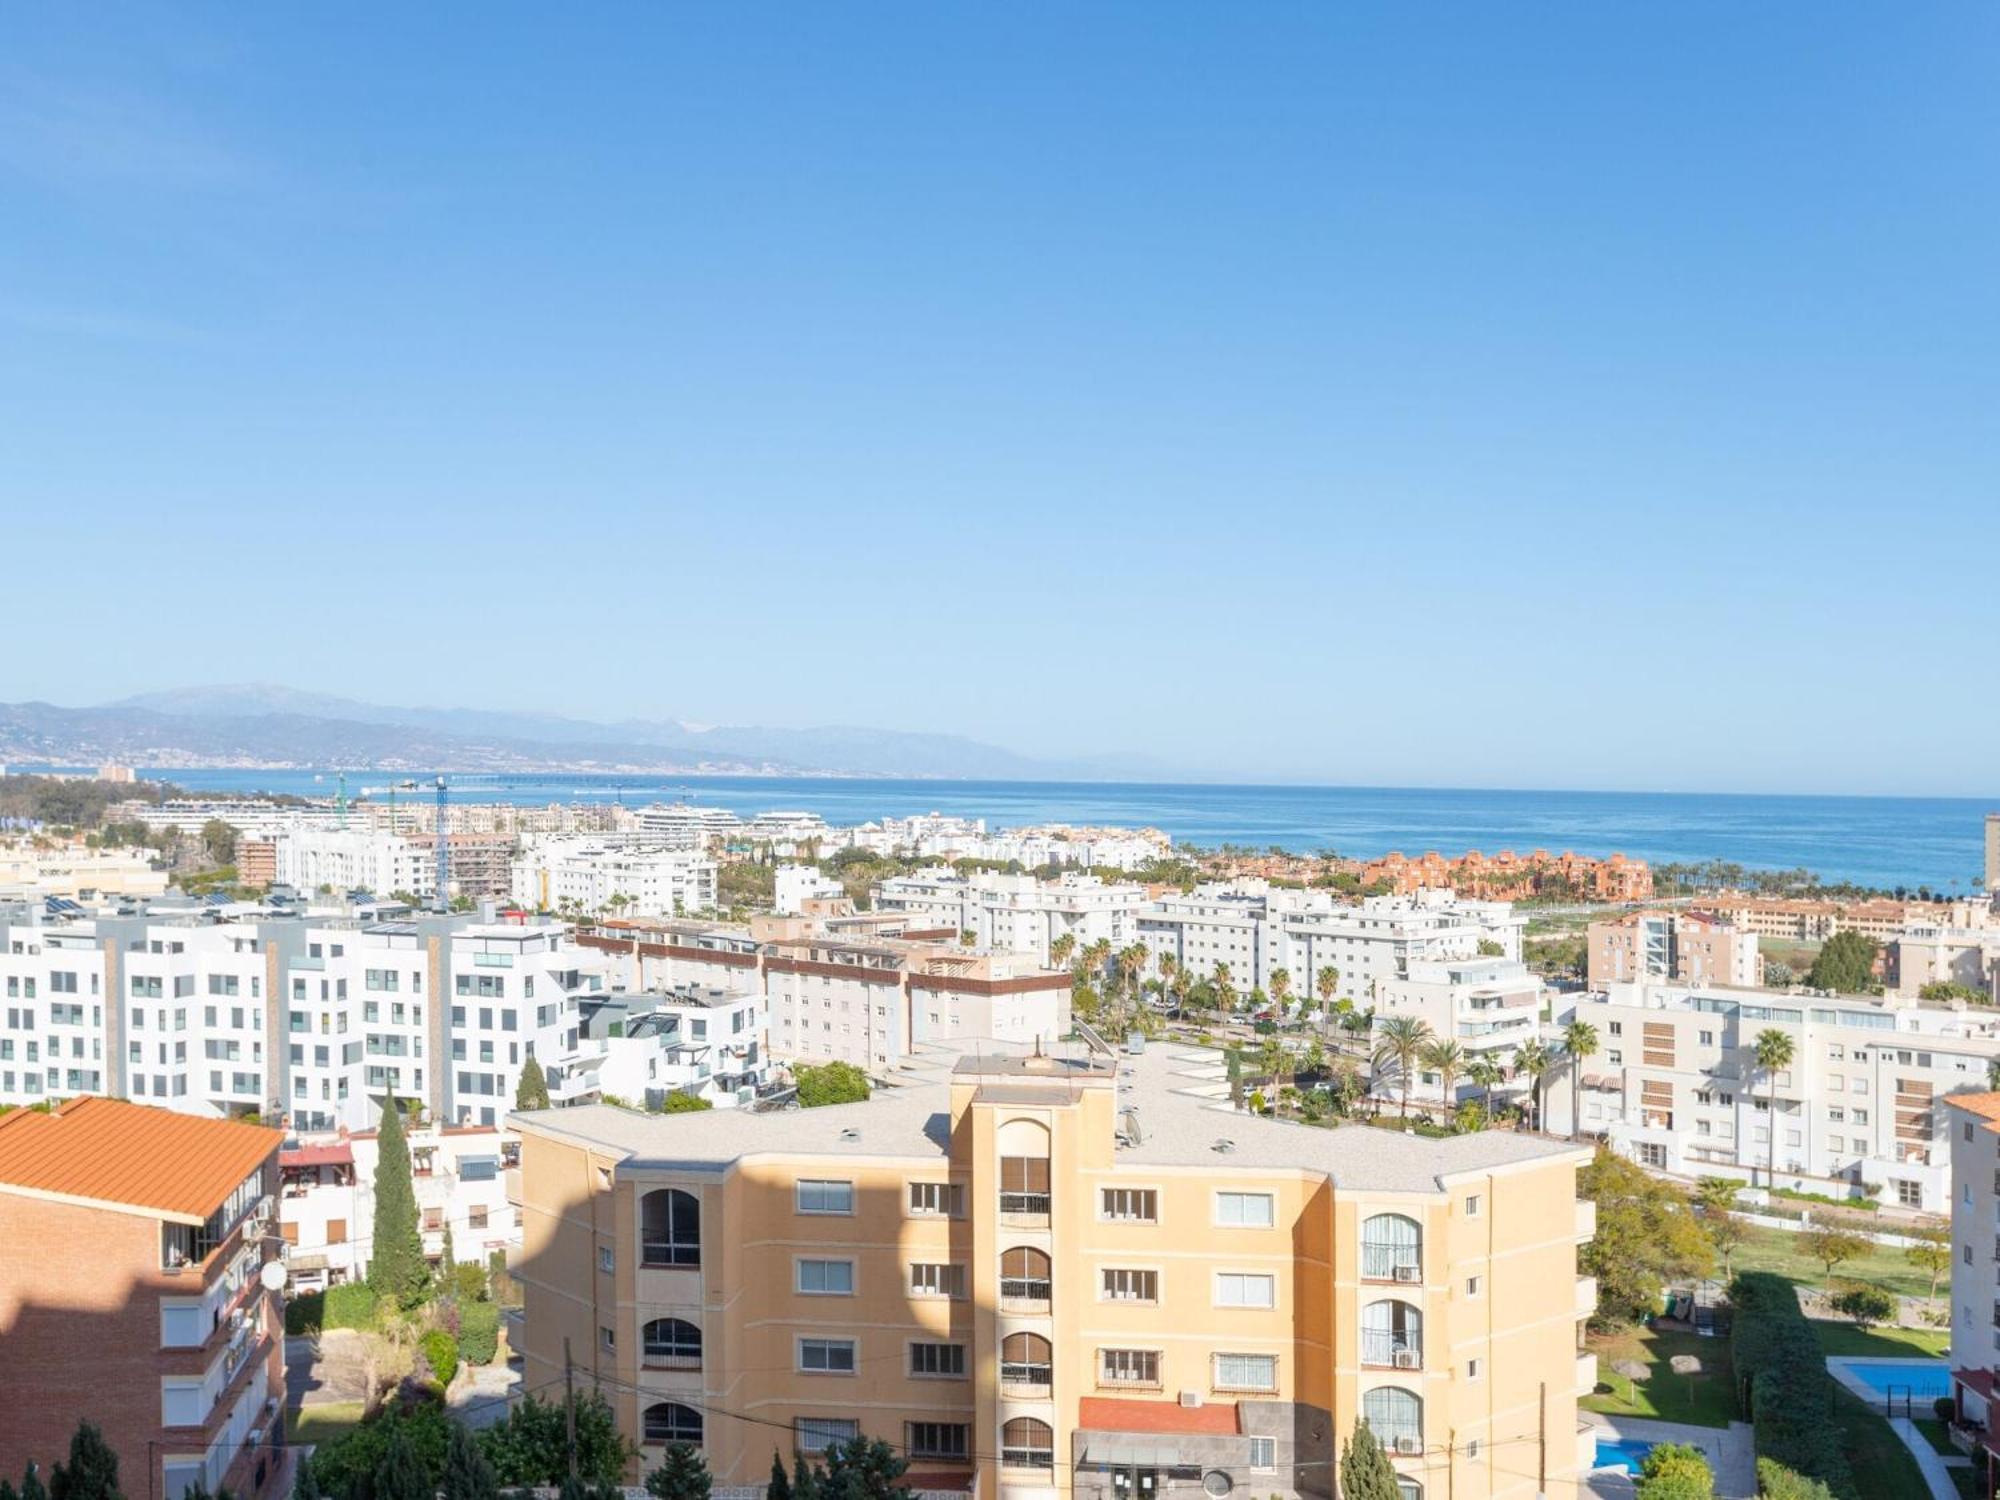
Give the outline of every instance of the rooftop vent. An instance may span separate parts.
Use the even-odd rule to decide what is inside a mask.
[[[855,1142],[861,1140],[861,1130],[856,1127],[843,1127],[838,1135],[841,1140],[847,1142]]]
[[[1228,1154],[1233,1152],[1235,1148],[1235,1142],[1229,1138],[1218,1138],[1214,1143],[1213,1149],[1217,1152],[1223,1154]]]

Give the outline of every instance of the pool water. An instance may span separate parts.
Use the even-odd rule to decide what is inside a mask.
[[[1878,1396],[1887,1396],[1893,1389],[1898,1398],[1907,1393],[1914,1402],[1922,1404],[1951,1394],[1949,1362],[1940,1360],[1914,1359],[1875,1363],[1845,1362],[1843,1366],[1847,1373]]]
[[[1599,1438],[1596,1443],[1594,1469],[1612,1469],[1636,1474],[1654,1444],[1633,1439],[1611,1439]]]

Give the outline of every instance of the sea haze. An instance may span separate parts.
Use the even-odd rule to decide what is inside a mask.
[[[1983,803],[1974,800],[1751,795],[793,777],[536,775],[466,779],[451,794],[463,802],[623,801],[628,804],[682,800],[726,807],[746,815],[778,808],[811,810],[838,825],[931,811],[986,819],[994,827],[1053,822],[1155,826],[1183,842],[1210,846],[1229,843],[1371,858],[1394,849],[1409,853],[1548,849],[1598,855],[1619,851],[1657,863],[1719,860],[1764,869],[1807,868],[1826,880],[1967,894],[1981,881]],[[308,771],[176,769],[154,773],[191,789],[331,795],[333,778]],[[385,773],[349,772],[349,794],[387,787]]]

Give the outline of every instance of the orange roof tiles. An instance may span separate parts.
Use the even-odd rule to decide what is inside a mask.
[[[1983,1118],[1992,1124],[2000,1125],[2000,1092],[1986,1092],[1949,1095],[1945,1100],[1951,1106],[1964,1109]]]
[[[278,1149],[284,1135],[279,1130],[225,1120],[208,1119],[108,1098],[83,1095],[48,1114],[22,1108],[0,1116],[0,1193],[10,1188],[156,1210],[169,1215],[205,1218],[220,1207],[245,1178]]]
[[[1082,1397],[1079,1404],[1078,1426],[1084,1429],[1111,1432],[1192,1435],[1234,1435],[1239,1432],[1237,1406],[1233,1403],[1206,1403],[1198,1407],[1183,1407],[1176,1401]]]

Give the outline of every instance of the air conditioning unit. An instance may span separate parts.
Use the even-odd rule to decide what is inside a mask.
[[[1421,1267],[1412,1265],[1399,1265],[1394,1268],[1393,1276],[1395,1281],[1406,1283],[1418,1283],[1421,1279]]]
[[[1181,1390],[1178,1397],[1179,1405],[1184,1408],[1201,1408],[1204,1403],[1203,1393],[1198,1390]]]
[[[1422,1443],[1419,1437],[1412,1435],[1400,1435],[1395,1438],[1394,1449],[1398,1456],[1416,1456],[1421,1454],[1422,1448]]]
[[[1394,1352],[1394,1364],[1397,1369],[1420,1369],[1420,1352],[1413,1349],[1399,1349]]]

